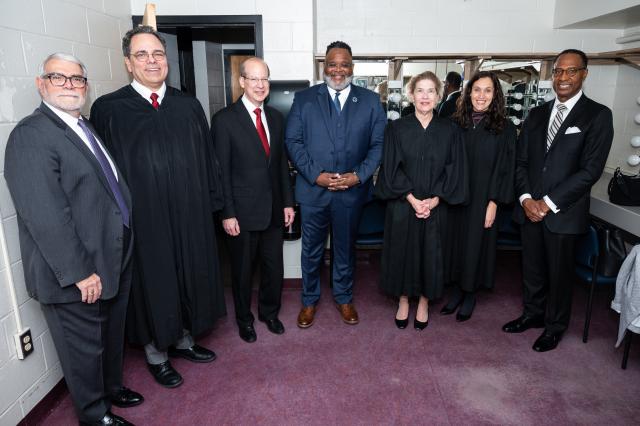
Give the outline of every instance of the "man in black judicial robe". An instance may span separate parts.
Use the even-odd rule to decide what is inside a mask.
[[[164,387],[176,387],[182,383],[182,377],[170,364],[167,356],[179,356],[195,362],[209,362],[215,359],[215,353],[195,344],[192,337],[209,329],[217,318],[225,313],[222,283],[220,277],[213,218],[213,212],[220,209],[222,201],[217,165],[204,112],[196,99],[164,84],[168,71],[164,40],[151,27],[143,26],[129,31],[122,40],[125,62],[134,79],[131,84],[98,99],[91,109],[91,120],[121,169],[131,187],[136,235],[133,276],[127,334],[132,343],[144,345],[149,368],[155,379]]]

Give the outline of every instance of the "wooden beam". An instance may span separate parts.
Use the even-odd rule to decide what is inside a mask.
[[[142,25],[154,27],[152,28],[157,31],[156,16],[156,5],[152,3],[146,3],[144,15],[142,21]]]

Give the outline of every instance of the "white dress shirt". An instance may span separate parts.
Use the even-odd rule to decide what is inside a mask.
[[[163,81],[161,88],[154,92],[154,91],[148,88],[140,83],[135,79],[131,82],[131,86],[144,98],[151,104],[153,103],[150,96],[153,92],[158,94],[157,102],[161,105],[166,92],[166,85]]]
[[[269,145],[270,145],[270,134],[263,103],[258,107],[257,107],[246,98],[246,94],[245,96],[244,93],[241,99],[243,104],[247,110],[250,116],[255,127],[257,128],[257,118],[254,112],[255,108],[261,108],[261,118],[266,132]]]
[[[339,95],[338,97],[340,101],[341,109],[341,110],[345,108],[344,107],[348,99],[351,87],[349,84],[346,88],[341,90]],[[327,86],[332,102],[335,97],[336,90],[332,88],[327,85]]]
[[[48,107],[73,130],[93,154],[95,157],[95,152],[92,146],[83,130],[78,124],[78,120],[83,118],[77,118],[64,111],[61,110],[44,101],[42,102]],[[118,174],[112,159],[98,136],[92,132],[92,133],[103,153],[107,159],[117,180],[118,178]]]
[[[576,95],[564,102],[560,102],[556,96],[556,98],[553,105],[548,125],[547,133],[552,124],[558,111],[557,105],[563,103],[567,109],[564,113],[564,119],[566,119],[571,111],[583,94],[581,89]],[[543,199],[549,207],[553,213],[558,213],[560,210],[546,194]],[[520,204],[522,205],[523,201],[527,199],[532,197],[530,193],[525,193],[520,196],[519,199]]]

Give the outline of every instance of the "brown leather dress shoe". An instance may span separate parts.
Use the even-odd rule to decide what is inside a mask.
[[[306,306],[301,309],[297,319],[297,323],[298,327],[303,328],[308,328],[313,324],[316,308],[312,305]]]
[[[354,325],[359,323],[358,314],[355,307],[351,302],[347,304],[336,304],[337,309],[340,311],[343,321],[348,324]]]

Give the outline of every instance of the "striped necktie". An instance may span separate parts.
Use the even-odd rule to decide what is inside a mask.
[[[333,98],[334,105],[339,115],[341,112],[341,105],[339,97],[340,93],[340,91],[337,91],[336,90],[334,100]]]
[[[567,109],[566,105],[562,104],[556,105],[557,111],[554,119],[548,131],[546,143],[546,151],[548,152],[552,144],[557,132],[560,127],[562,123],[564,118],[564,114]]]

